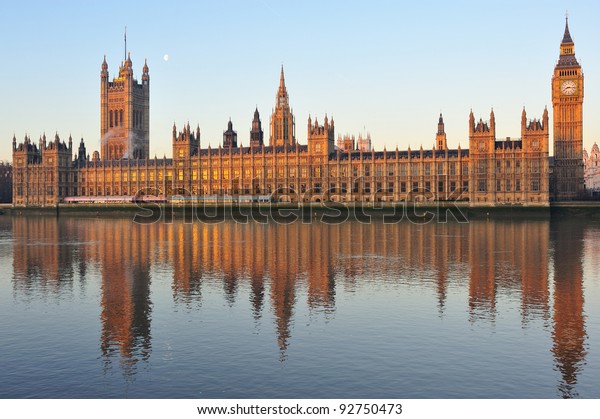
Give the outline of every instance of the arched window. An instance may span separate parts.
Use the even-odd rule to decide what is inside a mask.
[[[112,110],[110,111],[109,112],[110,126],[112,129],[113,125],[113,111]]]
[[[123,125],[123,110],[120,110],[120,125],[118,125],[122,127]]]

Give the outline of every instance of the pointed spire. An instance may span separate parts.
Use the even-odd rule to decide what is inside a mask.
[[[574,43],[572,39],[569,31],[568,22],[568,12],[565,17],[566,20],[565,25],[565,29],[561,45],[568,44],[572,44]]]
[[[285,84],[284,72],[283,65],[281,66],[280,83],[277,94],[278,99],[281,98],[285,98],[285,102],[287,102],[287,92]],[[278,100],[276,101],[277,105],[275,106],[280,106],[282,101]]]

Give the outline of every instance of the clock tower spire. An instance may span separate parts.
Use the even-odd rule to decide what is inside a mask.
[[[553,123],[554,167],[552,175],[553,196],[555,200],[573,200],[581,197],[584,192],[583,151],[582,108],[584,95],[584,76],[580,65],[575,56],[574,42],[570,34],[567,15],[563,37],[560,47],[560,55],[553,74],[552,84]]]

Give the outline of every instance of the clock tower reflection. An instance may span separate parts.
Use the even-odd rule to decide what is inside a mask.
[[[585,364],[587,335],[585,327],[584,312],[583,269],[582,265],[585,224],[581,222],[569,221],[552,221],[550,237],[554,258],[554,305],[553,322],[554,326],[552,335],[553,341],[552,353],[554,354],[556,366],[561,375],[561,380],[558,388],[563,398],[569,398],[578,396],[575,386],[577,382],[577,377],[582,371]]]

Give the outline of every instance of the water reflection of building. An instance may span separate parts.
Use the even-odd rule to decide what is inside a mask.
[[[16,281],[14,283],[15,288],[22,292],[27,293],[40,287],[49,291],[62,291],[65,286],[71,287],[74,273],[73,269],[74,247],[78,247],[76,243],[72,243],[68,231],[68,220],[59,220],[55,217],[43,217],[12,217],[12,225],[14,241],[14,248],[13,267]]]
[[[547,221],[531,222],[515,222],[487,221],[489,222],[471,223],[469,227],[469,264],[470,268],[469,295],[469,308],[472,319],[483,318],[495,319],[498,292],[509,294],[521,295],[521,312],[522,320],[525,324],[533,318],[545,318],[548,314],[548,227]]]
[[[13,285],[16,291],[26,295],[33,292],[52,293],[64,293],[66,288],[74,287],[75,265],[81,286],[85,286],[89,269],[97,263],[100,267],[101,293],[101,317],[102,329],[100,347],[107,364],[117,355],[126,374],[134,373],[132,367],[140,360],[148,360],[151,349],[150,320],[151,309],[150,296],[150,250],[154,245],[139,225],[132,224],[130,220],[82,220],[69,218],[14,216],[12,222],[14,241],[14,253],[13,260],[14,278]],[[122,235],[125,230],[129,235]]]
[[[555,221],[480,221],[467,224],[443,223],[420,225],[407,222],[396,224],[349,222],[331,225],[317,222],[284,224],[239,224],[232,221],[216,224],[174,222],[139,226],[126,219],[103,219],[87,220],[46,217],[13,217],[14,251],[14,289],[23,293],[35,291],[51,292],[71,285],[77,273],[82,282],[95,271],[99,273],[101,290],[101,351],[107,367],[117,360],[127,374],[134,374],[139,361],[148,360],[151,352],[151,276],[172,275],[171,287],[174,303],[186,305],[201,304],[203,289],[218,290],[230,306],[236,305],[240,298],[249,298],[251,314],[262,330],[268,316],[275,337],[273,345],[283,360],[292,341],[296,316],[306,307],[311,315],[333,318],[337,302],[357,289],[410,287],[434,295],[440,316],[445,314],[447,298],[456,290],[468,292],[468,309],[471,320],[495,320],[497,307],[518,302],[523,328],[538,320],[553,322],[553,357],[561,376],[559,390],[566,397],[574,396],[576,383],[585,361],[586,334],[583,310],[583,225]],[[549,265],[554,266],[553,287],[549,282]]]
[[[101,320],[102,324],[101,347],[102,354],[108,366],[117,353],[125,375],[134,374],[138,360],[148,361],[151,351],[151,336],[150,268],[151,264],[149,259],[151,243],[145,236],[139,225],[132,224],[129,228],[123,224],[129,220],[123,220],[115,222],[104,222],[89,231],[93,232],[89,239],[96,241],[100,244],[99,253],[101,265]],[[130,231],[128,236],[121,235],[125,231]]]
[[[550,235],[553,248],[554,282],[553,345],[552,349],[557,367],[561,375],[559,390],[562,396],[566,398],[577,396],[576,385],[578,375],[584,366],[586,353],[585,344],[587,336],[585,326],[583,306],[584,302],[583,285],[583,269],[582,265],[583,251],[583,243],[585,224],[575,221],[566,222],[552,221]]]

